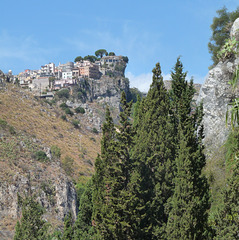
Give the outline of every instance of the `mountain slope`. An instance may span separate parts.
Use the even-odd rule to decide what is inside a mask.
[[[74,159],[75,167],[74,176],[77,177],[80,173],[88,175],[92,174],[94,160],[100,150],[99,146],[100,136],[91,132],[86,130],[86,126],[84,126],[84,122],[80,122],[80,128],[77,130],[71,122],[76,118],[74,117],[67,116],[68,121],[61,120],[61,116],[65,114],[61,109],[55,106],[51,106],[43,101],[34,99],[34,96],[20,88],[8,85],[6,90],[0,92],[0,110],[1,114],[0,117],[19,131],[25,132],[37,141],[49,148],[54,145],[59,147],[61,150],[61,159],[68,156]],[[81,118],[80,113],[77,118]]]
[[[78,202],[73,181],[82,181],[93,173],[94,160],[97,154],[100,150],[99,146],[100,138],[99,134],[93,134],[91,130],[86,130],[85,119],[79,114],[72,116],[67,116],[67,121],[60,119],[64,112],[56,106],[51,106],[42,100],[38,100],[31,94],[22,89],[8,83],[5,88],[0,91],[0,239],[12,239],[13,237],[15,224],[21,213],[18,203],[18,193],[22,196],[30,194],[35,194],[37,199],[46,210],[45,218],[55,227],[62,227],[64,216],[70,211],[75,219],[78,207]],[[71,121],[82,118],[80,127],[76,128]]]

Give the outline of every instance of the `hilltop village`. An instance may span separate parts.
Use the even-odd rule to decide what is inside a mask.
[[[35,92],[35,95],[41,95],[50,91],[58,90],[64,88],[76,85],[85,80],[98,80],[105,76],[114,77],[124,77],[124,73],[128,59],[127,57],[112,55],[114,56],[103,56],[99,59],[95,61],[95,59],[86,60],[82,59],[78,60],[76,57],[75,62],[68,62],[64,64],[59,63],[57,67],[55,63],[49,63],[41,66],[41,68],[37,70],[33,70],[27,69],[23,72],[19,73],[18,76],[14,76],[14,81],[17,81],[21,87],[30,89],[31,91]],[[8,76],[12,77],[11,76],[11,71],[10,70]]]

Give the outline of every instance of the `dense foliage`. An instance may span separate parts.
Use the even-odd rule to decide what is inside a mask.
[[[202,169],[205,165],[205,158],[202,145],[203,129],[201,124],[202,116],[202,106],[197,107],[192,115],[191,102],[194,92],[192,81],[188,84],[185,79],[187,74],[183,72],[183,66],[179,57],[172,72],[172,89],[169,93],[164,86],[159,62],[153,70],[153,82],[148,93],[147,97],[137,103],[133,125],[130,120],[131,103],[127,103],[125,94],[122,95],[121,103],[120,126],[115,126],[108,108],[106,114],[106,121],[103,127],[103,134],[101,146],[101,153],[96,160],[95,166],[96,172],[91,182],[82,197],[79,216],[75,226],[75,232],[84,239],[124,239],[209,239],[210,233],[207,220],[209,206],[209,190],[206,178],[202,174]],[[82,218],[87,212],[87,217]]]
[[[15,233],[14,240],[24,240],[28,239],[37,240],[44,240],[49,239],[48,228],[49,230],[49,225],[43,218],[44,209],[43,208],[35,199],[35,197],[31,196],[25,198],[21,198],[20,195],[18,201],[22,209],[22,216],[21,220],[17,222],[15,229]]]
[[[95,56],[98,57],[102,58],[104,55],[107,56],[108,56],[108,52],[104,49],[100,49],[95,52]]]
[[[212,34],[210,41],[208,44],[209,51],[212,56],[211,58],[214,64],[210,67],[213,67],[219,62],[218,53],[226,42],[227,38],[228,40],[230,36],[230,30],[233,23],[239,16],[239,7],[234,11],[230,12],[229,13],[227,9],[228,8],[224,7],[223,8],[218,10],[217,13],[218,16],[213,18],[213,22],[211,26]]]

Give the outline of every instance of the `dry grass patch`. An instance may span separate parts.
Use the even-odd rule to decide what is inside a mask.
[[[93,172],[93,167],[86,164],[85,159],[89,159],[93,163],[100,150],[100,136],[92,134],[92,133],[86,130],[86,126],[81,122],[81,129],[76,129],[71,123],[74,118],[67,115],[68,121],[64,121],[60,117],[64,112],[59,108],[55,106],[50,106],[41,100],[36,100],[33,95],[20,88],[8,84],[8,91],[0,91],[0,110],[1,114],[0,118],[8,122],[8,124],[13,126],[16,130],[24,132],[36,139],[42,144],[49,147],[56,145],[61,149],[61,160],[68,156],[74,159],[74,176],[78,177],[79,172],[85,172],[89,174]],[[85,150],[82,156],[82,149]],[[91,141],[93,137],[96,141]],[[81,134],[81,142],[80,140],[80,136]]]

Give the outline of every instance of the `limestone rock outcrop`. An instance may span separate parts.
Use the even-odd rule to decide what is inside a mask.
[[[232,78],[234,73],[237,68],[239,64],[239,58],[238,54],[224,62],[219,62],[214,68],[210,70],[206,79],[200,90],[199,96],[197,102],[198,103],[202,101],[204,108],[204,116],[203,120],[205,137],[204,142],[207,148],[209,155],[211,150],[214,150],[219,147],[223,145],[223,144],[227,138],[230,131],[230,126],[226,125],[226,114],[229,104],[233,97],[233,91],[231,87],[228,83]],[[231,33],[231,37],[235,37],[237,35],[239,28],[239,17],[234,23],[232,27]]]
[[[37,163],[27,174],[18,172],[5,181],[1,181],[0,186],[0,239],[13,239],[14,230],[14,225],[21,215],[21,209],[18,203],[18,194],[23,197],[30,194],[36,194],[36,200],[45,208],[46,212],[43,217],[57,226],[62,226],[64,218],[68,212],[71,212],[74,219],[76,219],[77,211],[77,198],[75,189],[73,184],[64,173],[64,172],[57,163],[52,162],[47,168],[42,168],[40,164]],[[11,222],[11,224],[6,224],[6,222]]]
[[[119,108],[120,99],[121,95],[121,91],[125,91],[126,95],[129,93],[129,80],[124,77],[114,77],[104,76],[99,80],[92,80],[89,82],[91,87],[91,96],[92,100],[94,99],[105,98],[105,102],[106,102],[113,107]]]

